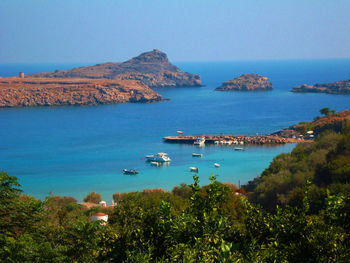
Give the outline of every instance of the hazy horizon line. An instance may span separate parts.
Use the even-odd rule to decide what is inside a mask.
[[[326,58],[278,58],[270,59],[266,58],[258,59],[243,59],[221,60],[190,60],[186,61],[182,60],[169,60],[170,63],[203,63],[214,62],[212,63],[219,62],[243,62],[264,61],[287,61],[308,60],[349,60],[350,58],[350,57],[328,57],[330,58],[324,57]],[[122,63],[126,61],[114,61],[108,60],[110,61],[103,61],[105,62],[97,61],[66,61],[56,62],[52,61],[42,62],[38,61],[30,62],[0,62],[0,65],[15,64],[80,64],[87,63],[85,64],[118,63]]]

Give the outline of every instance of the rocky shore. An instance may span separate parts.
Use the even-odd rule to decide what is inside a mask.
[[[272,84],[267,77],[262,76],[255,74],[244,74],[234,79],[224,82],[221,86],[215,89],[217,91],[265,91],[273,89]]]
[[[139,82],[130,80],[83,79],[71,78],[25,78],[11,77],[9,78],[0,78],[0,107],[16,107],[39,106],[79,105],[96,105],[101,104],[124,103],[130,102],[139,103],[144,103],[161,101],[163,97],[145,85]]]
[[[343,81],[339,81],[331,83],[321,84],[310,85],[304,84],[300,86],[297,86],[292,89],[292,92],[301,93],[313,92],[314,93],[319,93],[340,94],[350,94],[350,80],[345,80]]]
[[[89,78],[93,79],[100,78],[122,80],[137,80],[150,87],[153,88],[169,87],[202,86],[200,76],[182,71],[177,67],[169,62],[166,54],[156,49],[152,51],[143,53],[127,61],[120,63],[105,63],[92,66],[83,67],[62,71],[57,71],[49,73],[39,73],[31,75],[31,77],[52,78]]]

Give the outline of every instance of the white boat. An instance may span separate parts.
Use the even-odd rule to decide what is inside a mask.
[[[205,143],[205,138],[203,137],[199,137],[198,139],[197,137],[194,143],[194,145],[201,146],[203,146]]]
[[[198,173],[199,171],[200,170],[196,167],[189,167],[189,169],[191,172],[195,172]]]
[[[234,150],[237,151],[244,151],[244,148],[242,147],[235,147]]]
[[[199,153],[192,153],[192,157],[203,157],[203,154]]]
[[[244,141],[240,141],[240,144],[243,145],[244,143]]]
[[[145,156],[146,160],[146,161],[153,162],[157,162],[161,163],[166,162],[170,162],[171,160],[167,154],[168,153],[158,153],[154,155],[149,155]]]
[[[218,145],[219,143],[219,141],[214,141],[214,144]]]
[[[220,164],[216,163],[214,163],[214,165],[216,168],[220,167]]]
[[[134,169],[123,169],[123,173],[129,175],[134,175],[138,174],[138,171]]]

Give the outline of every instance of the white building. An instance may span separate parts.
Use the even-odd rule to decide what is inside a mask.
[[[104,213],[97,213],[91,216],[91,220],[94,222],[95,221],[101,220],[101,224],[102,223],[105,225],[107,223],[108,219],[108,215]]]

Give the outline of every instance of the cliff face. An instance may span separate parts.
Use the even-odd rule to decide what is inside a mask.
[[[152,88],[167,87],[199,86],[202,86],[200,76],[181,71],[179,68],[171,64],[168,59],[166,54],[156,49],[150,52],[146,52],[136,57],[122,63],[110,63],[98,64],[94,66],[84,67],[50,73],[43,73],[33,74],[32,77],[59,78],[100,78],[126,80],[137,80],[147,85]]]
[[[136,81],[109,80],[99,79],[94,80],[90,79],[69,79],[37,78],[21,78],[14,77],[10,78],[0,78],[0,107],[15,107],[38,106],[78,105],[91,105],[116,103],[137,102],[143,103],[154,102],[162,100],[160,95],[146,86]]]
[[[272,85],[270,81],[269,81],[267,77],[256,75],[258,74],[244,74],[234,79],[224,82],[221,86],[215,89],[217,91],[263,91],[270,90],[272,89]]]
[[[346,80],[344,81],[339,81],[332,83],[321,84],[311,85],[306,85],[306,84],[292,88],[292,92],[298,92],[303,93],[308,92],[319,93],[340,94],[350,94],[350,80]]]

